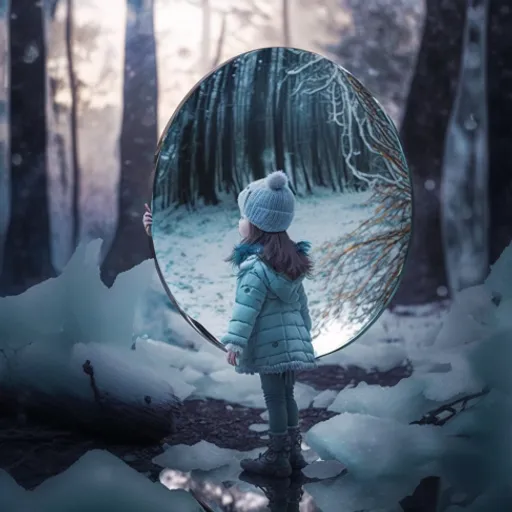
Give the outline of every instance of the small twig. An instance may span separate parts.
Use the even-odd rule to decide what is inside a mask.
[[[447,404],[445,404],[434,410],[427,413],[419,420],[411,422],[410,424],[425,425],[443,426],[459,412],[465,411],[469,401],[484,396],[490,392],[490,388],[484,388],[482,391],[469,395],[463,397]],[[446,417],[440,418],[438,417],[443,413],[449,413]],[[454,406],[460,405],[462,406],[459,410]]]
[[[95,401],[101,406],[102,404],[102,399],[101,394],[98,388],[95,380],[94,369],[90,361],[91,360],[87,360],[83,365],[83,370],[85,374],[89,376],[90,380],[90,384],[92,389]]]

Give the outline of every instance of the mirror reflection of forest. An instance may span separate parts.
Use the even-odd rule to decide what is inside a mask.
[[[168,286],[181,308],[216,337],[221,337],[229,319],[236,281],[225,259],[239,240],[237,194],[251,181],[262,178],[275,169],[284,170],[297,197],[297,212],[288,234],[296,241],[306,240],[312,243],[316,275],[305,283],[312,312],[315,350],[319,356],[332,352],[352,341],[378,316],[392,297],[402,270],[409,242],[411,223],[411,187],[407,164],[393,123],[369,92],[352,75],[329,60],[314,53],[284,48],[268,48],[247,53],[227,62],[197,85],[179,107],[163,134],[160,142],[153,197],[154,222],[153,233],[157,261]]]

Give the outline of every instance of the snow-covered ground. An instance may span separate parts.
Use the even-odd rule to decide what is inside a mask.
[[[199,322],[219,339],[224,333],[228,323],[234,298],[236,281],[232,266],[225,261],[240,238],[238,232],[239,210],[232,198],[225,198],[225,206],[203,206],[194,211],[188,211],[184,208],[154,212],[153,238],[157,260],[169,287],[175,298],[187,314]],[[333,193],[329,191],[316,190],[314,195],[301,198],[298,202],[296,216],[288,234],[296,241],[306,240],[312,243],[312,258],[319,258],[318,248],[326,242],[333,241],[350,232],[373,215],[373,207],[367,204],[371,193]],[[324,331],[313,340],[317,356],[328,353],[350,342],[366,325],[358,325],[346,318],[336,318],[328,331]],[[325,301],[326,291],[329,284],[325,279],[319,275],[305,281],[314,325]],[[369,322],[376,312],[368,312]]]
[[[359,510],[399,511],[398,501],[412,492],[422,478],[432,475],[441,476],[445,496],[443,510],[462,511],[504,510],[511,505],[512,491],[508,478],[512,447],[507,427],[512,415],[511,395],[512,383],[509,372],[512,298],[509,268],[503,262],[512,259],[512,245],[504,255],[485,284],[465,290],[457,296],[449,311],[445,315],[418,314],[413,317],[394,317],[387,313],[358,342],[330,357],[341,363],[380,368],[392,367],[405,358],[413,362],[414,373],[394,387],[361,384],[336,392],[332,390],[306,392],[299,386],[299,406],[303,409],[311,398],[338,414],[329,420],[317,424],[306,434],[306,441],[320,460],[338,460],[348,468],[348,474],[305,484],[305,488],[322,510],[341,509],[352,512]],[[183,471],[205,470],[212,481],[236,480],[237,462],[244,454],[218,450],[211,446],[171,447],[155,462],[165,464],[172,460],[194,460],[193,453],[212,453],[212,457],[191,466],[180,466]],[[230,401],[249,404],[252,399],[250,377],[244,383],[232,374],[221,371],[222,379],[208,381],[208,393],[215,394],[214,388]],[[427,419],[425,424],[412,424],[438,410],[437,418],[442,421],[451,415],[451,408],[458,412],[445,426],[437,426]],[[461,509],[456,506],[458,501],[468,501],[470,507]],[[503,298],[499,305],[493,297],[497,294]],[[465,404],[462,397],[470,397]]]
[[[304,488],[321,509],[398,511],[397,501],[410,494],[423,476],[441,475],[444,490],[452,496],[450,512],[459,512],[455,497],[462,496],[471,501],[470,512],[510,509],[503,496],[511,496],[510,480],[512,445],[508,427],[512,418],[510,358],[512,283],[510,277],[511,245],[497,263],[486,283],[459,293],[446,315],[418,310],[415,315],[399,316],[386,312],[355,344],[321,360],[321,364],[355,365],[369,369],[389,370],[407,359],[415,367],[412,375],[393,387],[361,384],[341,390],[318,390],[300,383],[296,391],[301,410],[315,403],[329,409],[335,416],[310,428],[305,437],[311,459],[336,460],[348,468],[348,473],[331,479],[325,466],[319,466],[324,479],[306,483]],[[120,396],[127,394],[136,397],[148,383],[146,376],[152,374],[149,385],[171,386],[182,399],[212,397],[253,408],[263,406],[258,377],[238,375],[226,364],[223,353],[210,344],[194,339],[195,350],[145,338],[124,341],[126,323],[133,314],[135,295],[142,292],[142,277],[149,275],[147,266],[127,272],[112,290],[99,285],[93,265],[79,261],[83,251],[70,264],[69,272],[20,296],[0,300],[1,337],[0,385],[12,382],[62,390],[63,380],[79,382],[73,375],[74,358],[101,357],[107,367],[122,369],[99,383]],[[204,442],[194,446],[166,446],[154,463],[197,479],[207,479],[217,485],[226,480],[237,482],[238,462],[243,452],[228,451]],[[93,453],[83,462],[54,479],[42,496],[52,505],[69,489],[69,499],[81,499],[74,491],[92,494],[100,480],[109,500],[106,483],[114,485],[113,461]],[[0,509],[6,509],[1,499],[30,497],[3,473],[0,477]],[[443,426],[412,424],[436,409],[440,420],[450,414],[448,404],[459,413]],[[130,497],[132,476],[122,473],[115,491]],[[140,494],[150,503],[159,487],[140,483]],[[266,417],[263,413],[260,422],[250,427],[264,438]],[[127,369],[135,375],[128,387],[122,387]],[[465,396],[478,395],[485,387],[491,391],[464,402],[456,402]],[[39,380],[33,378],[39,362],[46,369]],[[77,482],[84,475],[96,481],[83,480],[81,489]],[[162,483],[172,485],[169,473]],[[85,395],[87,389],[79,387],[76,393]],[[115,311],[116,304],[124,311]]]

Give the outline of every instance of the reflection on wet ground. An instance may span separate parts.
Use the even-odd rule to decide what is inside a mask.
[[[304,485],[309,483],[318,482],[325,479],[310,477],[299,471],[295,473],[288,479],[275,479],[253,475],[243,472],[233,479],[219,482],[208,478],[208,475],[190,474],[172,470],[164,470],[161,476],[161,482],[171,489],[181,488],[189,490],[206,508],[213,512],[261,512],[265,511],[278,512],[318,512],[322,510],[316,505],[312,496],[304,489]],[[330,477],[329,480],[342,478],[345,472],[342,468],[338,476]]]
[[[206,509],[212,512],[261,512],[265,511],[276,512],[321,512],[314,499],[307,491],[305,485],[321,481],[332,482],[341,478],[347,473],[343,465],[336,461],[320,461],[315,453],[308,448],[304,453],[310,465],[302,471],[295,472],[289,479],[278,479],[249,474],[241,471],[238,460],[234,460],[232,464],[207,472],[200,471],[184,472],[168,469],[163,470],[160,476],[160,481],[166,486],[171,489],[181,488],[190,491]]]

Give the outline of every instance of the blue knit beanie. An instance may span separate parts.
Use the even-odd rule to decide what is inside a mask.
[[[294,216],[295,202],[295,198],[292,192],[288,186],[288,179],[285,173],[281,171],[274,171],[265,178],[251,183],[238,195],[238,203],[242,216],[246,217],[251,223],[262,231],[272,233],[286,231],[291,224]]]

